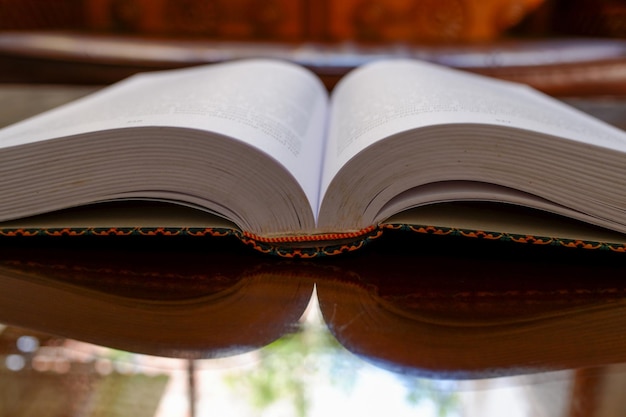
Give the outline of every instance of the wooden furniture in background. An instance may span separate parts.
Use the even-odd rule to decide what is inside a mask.
[[[58,0],[53,2],[42,0],[0,0],[0,29],[66,29],[96,32],[166,36],[189,36],[216,39],[243,40],[277,40],[289,42],[299,41],[416,42],[482,41],[495,39],[541,4],[544,0],[349,0],[342,1],[284,0]]]

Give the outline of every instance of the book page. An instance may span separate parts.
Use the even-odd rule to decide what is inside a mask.
[[[429,126],[449,124],[478,123],[488,125],[499,125],[561,137],[597,146],[626,151],[626,137],[623,132],[597,121],[583,113],[570,108],[525,86],[474,75],[422,62],[407,60],[377,62],[358,69],[349,74],[335,89],[331,101],[330,127],[325,159],[322,187],[322,196],[335,175],[347,161],[367,147],[387,137],[412,129]]]
[[[170,71],[140,74],[90,96],[36,117],[6,128],[0,131],[0,147],[7,147],[102,130],[152,126],[170,126],[204,130],[231,137],[255,147],[281,163],[300,183],[313,208],[317,207],[327,103],[327,93],[321,82],[312,73],[298,66],[278,61],[262,60],[249,60]]]

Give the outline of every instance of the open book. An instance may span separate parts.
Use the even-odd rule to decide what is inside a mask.
[[[329,97],[321,82],[309,71],[291,63],[271,60],[246,60],[214,65],[137,75],[90,96],[0,130],[0,166],[2,170],[0,217],[2,234],[71,233],[127,232],[153,230],[234,233],[262,248],[284,246],[306,255],[337,252],[356,246],[387,228],[407,228],[418,231],[475,235],[545,243],[556,241],[624,250],[626,227],[626,134],[526,87],[411,60],[380,61],[358,69],[343,78]]]

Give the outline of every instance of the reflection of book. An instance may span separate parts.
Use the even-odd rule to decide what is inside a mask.
[[[0,158],[3,168],[0,209],[4,235],[40,233],[81,234],[171,233],[212,234],[233,233],[265,250],[275,247],[287,248],[286,254],[312,255],[345,251],[389,228],[405,228],[418,231],[486,236],[514,240],[572,244],[623,250],[626,216],[622,208],[626,202],[626,134],[524,87],[409,60],[384,61],[359,68],[341,81],[329,100],[319,80],[297,65],[268,60],[253,60],[137,76],[85,99],[0,131]],[[443,210],[433,204],[466,200],[500,203],[554,214],[604,228],[590,230],[548,217],[535,223],[535,213],[470,206]],[[135,199],[164,201],[200,210],[194,212],[168,207],[103,207],[51,217],[23,218],[96,203]]]
[[[368,256],[337,257],[324,262],[281,261],[252,254],[233,254],[229,248],[195,245],[171,245],[172,239],[164,237],[165,246],[145,247],[140,245],[54,248],[46,245],[25,250],[3,246],[0,258],[0,322],[66,337],[136,352],[191,358],[229,355],[264,346],[284,335],[298,331],[301,318],[316,286],[320,309],[329,331],[350,351],[380,365],[409,372],[463,378],[601,365],[625,361],[626,349],[620,330],[626,323],[626,286],[623,281],[624,269],[621,257],[598,251],[583,252],[583,256],[571,257],[571,250],[550,250],[535,246],[512,247],[485,241],[470,245],[468,240],[432,237],[435,244],[422,245],[418,254],[413,248],[416,243],[393,238],[379,250],[364,249]],[[423,240],[423,235],[404,235],[410,240]]]
[[[306,276],[294,275],[290,269],[276,265],[270,271],[257,264],[245,265],[241,258],[231,258],[225,253],[208,254],[172,252],[163,253],[155,252],[149,253],[130,250],[126,253],[106,251],[88,252],[48,249],[40,251],[7,251],[0,262],[0,322],[125,350],[150,354],[190,358],[213,357],[236,354],[262,347],[285,334],[296,330],[298,322],[310,300],[314,284]]]
[[[553,259],[549,251],[538,251],[534,255],[505,253],[473,253],[466,256],[449,256],[443,248],[413,256],[413,262],[400,262],[403,256],[379,256],[373,253],[365,263],[355,258],[342,264],[353,274],[319,281],[316,286],[320,307],[329,329],[342,345],[359,356],[380,366],[402,372],[442,378],[478,378],[600,366],[624,362],[626,347],[620,330],[626,325],[626,286],[623,281],[623,267],[609,258],[600,257],[577,260],[563,253]]]

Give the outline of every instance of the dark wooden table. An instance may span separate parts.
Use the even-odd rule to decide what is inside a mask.
[[[412,393],[435,402],[435,409],[491,415],[476,405],[479,401],[496,402],[505,389],[519,407],[531,407],[551,416],[605,415],[602,410],[623,407],[621,392],[626,381],[626,342],[622,334],[626,326],[626,270],[622,254],[475,240],[402,235],[376,241],[358,253],[314,262],[268,258],[233,241],[228,243],[205,240],[162,238],[127,240],[101,238],[4,242],[0,255],[0,322],[7,323],[0,336],[0,404],[6,415],[28,415],[31,398],[47,411],[38,415],[64,415],[93,403],[130,410],[140,391],[145,410],[155,410],[178,394],[190,412],[213,412],[229,406],[213,396],[223,390],[233,410],[239,409],[228,381],[251,385],[239,401],[254,403],[256,393],[267,388],[293,402],[292,392],[279,389],[286,380],[315,406],[318,389],[341,394],[341,384],[356,384],[355,379],[399,380],[398,391],[412,385]],[[355,409],[376,398],[350,397],[347,403]],[[400,407],[398,400],[388,399],[390,408]],[[108,394],[110,404],[99,399]],[[272,378],[262,383],[257,378]]]

